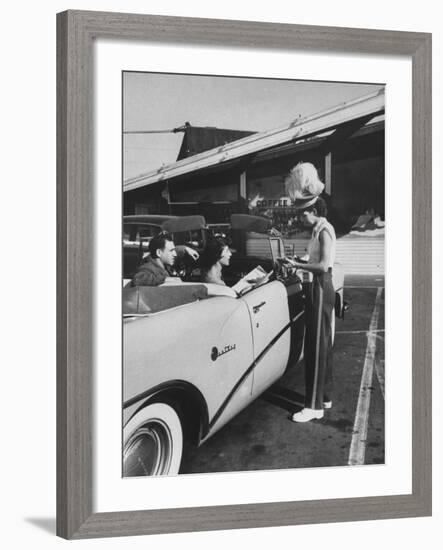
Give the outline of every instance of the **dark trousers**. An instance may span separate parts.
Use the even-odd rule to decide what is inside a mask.
[[[323,409],[323,402],[332,400],[332,340],[331,327],[332,315],[334,315],[335,293],[332,283],[332,272],[321,274],[314,274],[313,282],[305,285],[305,294],[306,298],[305,307],[306,326],[304,347],[305,363],[305,381],[306,385],[305,406],[314,409]]]

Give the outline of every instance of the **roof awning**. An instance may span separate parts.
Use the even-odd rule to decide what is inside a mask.
[[[236,159],[244,156],[271,148],[281,144],[300,139],[323,132],[359,118],[379,115],[384,112],[385,104],[384,87],[378,91],[309,116],[295,120],[283,127],[253,134],[249,136],[199,154],[184,159],[137,177],[128,179],[124,183],[124,192],[130,191],[181,175]]]

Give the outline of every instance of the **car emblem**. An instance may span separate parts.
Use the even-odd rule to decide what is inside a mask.
[[[214,346],[211,351],[211,357],[212,361],[216,361],[219,357],[227,353],[236,349],[236,344],[232,344],[234,345],[225,345],[223,349],[219,351],[217,347]]]

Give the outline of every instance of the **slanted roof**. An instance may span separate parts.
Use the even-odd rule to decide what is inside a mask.
[[[250,135],[235,141],[183,159],[143,175],[128,179],[124,183],[124,192],[129,191],[181,175],[224,163],[286,143],[322,133],[354,120],[371,118],[384,113],[385,103],[384,87],[377,91],[357,99],[336,106],[303,118],[297,119],[282,127]]]

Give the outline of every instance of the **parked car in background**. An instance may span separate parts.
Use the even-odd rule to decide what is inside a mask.
[[[162,230],[163,223],[171,219],[177,218],[175,216],[161,215],[127,215],[123,217],[123,278],[127,279],[131,278],[139,265],[145,253],[147,253],[149,241]]]
[[[151,239],[160,232],[164,231],[168,233],[173,237],[175,244],[179,247],[183,245],[190,246],[200,252],[204,246],[208,230],[204,217],[199,215],[185,216],[181,217],[168,215],[128,215],[123,217],[123,278],[127,280],[131,279],[136,270],[148,252],[148,246]],[[178,266],[182,269],[184,265]]]

